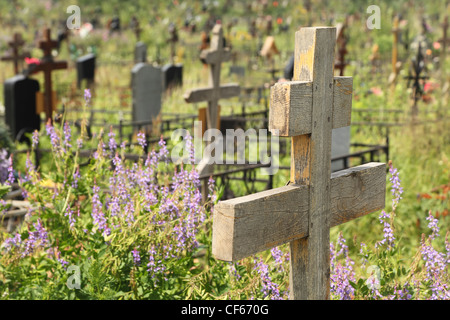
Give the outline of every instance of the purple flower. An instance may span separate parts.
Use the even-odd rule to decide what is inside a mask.
[[[375,244],[375,247],[378,248],[382,245],[387,244],[387,250],[389,250],[395,247],[394,239],[395,241],[395,239],[392,227],[389,221],[390,221],[390,215],[388,215],[383,209],[379,217],[380,223],[383,224],[383,230],[384,238],[380,241]]]
[[[71,141],[71,129],[67,121],[64,124],[63,130],[64,136],[64,144],[67,148],[71,148],[72,147],[70,143]]]
[[[9,252],[13,249],[17,248],[21,248],[20,247],[22,243],[21,236],[19,233],[16,233],[14,237],[8,238],[3,242],[3,245],[7,252]]]
[[[78,187],[78,182],[81,177],[79,170],[79,166],[77,166],[76,170],[73,175],[73,179],[71,187],[74,189],[77,189]]]
[[[108,227],[107,220],[104,214],[102,207],[103,207],[101,202],[99,193],[100,189],[97,185],[94,185],[93,187],[92,208],[92,212],[91,216],[92,216],[94,220],[94,225],[99,229],[97,230],[102,230],[102,234],[107,237],[111,232],[110,228]]]
[[[392,184],[391,188],[391,192],[393,196],[392,205],[394,212],[399,202],[402,198],[401,196],[403,192],[403,188],[401,187],[398,170],[394,168],[391,161],[389,161],[389,171],[391,175],[390,180],[391,184]]]
[[[86,105],[89,105],[91,100],[91,94],[90,89],[85,89],[84,92],[84,99],[86,103]]]
[[[36,130],[35,130],[32,135],[32,147],[33,149],[37,147],[39,142],[39,132]]]
[[[229,265],[229,269],[230,273],[234,278],[237,282],[238,281],[241,279],[241,276],[237,270],[235,266],[239,264],[239,262],[235,263],[230,262]]]
[[[273,282],[270,276],[269,269],[268,265],[264,263],[261,257],[258,259],[254,256],[254,261],[255,265],[254,269],[256,270],[260,277],[261,285],[262,286],[261,290],[264,298],[268,297],[272,300],[282,300],[282,297],[280,295],[279,288],[278,284]]]
[[[64,269],[66,269],[69,263],[65,260],[62,258],[61,257],[61,253],[58,248],[57,246],[56,249],[56,256],[57,260],[61,265]]]
[[[355,273],[353,267],[354,262],[349,258],[348,253],[348,247],[345,243],[346,241],[341,234],[339,234],[337,244],[341,248],[338,252],[333,243],[330,243],[330,264],[331,268],[330,283],[330,292],[337,297],[342,300],[348,300],[353,298],[354,294],[354,288],[351,286],[350,281],[355,281]],[[344,259],[344,264],[343,264],[337,260],[341,255]]]
[[[0,182],[4,184],[8,177],[8,175],[9,159],[7,158],[8,154],[7,150],[3,148],[4,149],[0,149]]]
[[[77,141],[77,148],[80,149],[82,148],[83,144],[83,140],[82,138],[78,138]]]
[[[147,145],[146,136],[144,132],[140,132],[137,134],[137,138],[138,142],[144,150]]]
[[[70,229],[74,229],[75,224],[76,220],[74,216],[74,214],[73,210],[71,210],[70,206],[67,206],[66,212],[65,212],[64,216],[68,217],[69,221]]]
[[[15,180],[14,174],[13,163],[13,155],[11,154],[9,158],[8,171],[8,178],[6,182],[6,184],[12,186]]]
[[[432,230],[432,234],[429,237],[430,240],[434,240],[438,235],[439,237],[439,230],[440,230],[438,226],[438,219],[435,219],[431,213],[431,211],[429,211],[429,214],[426,220],[429,221],[428,227]]]
[[[115,153],[116,148],[117,150],[117,144],[115,140],[115,136],[116,136],[114,132],[112,130],[112,126],[110,129],[109,135],[108,133],[109,139],[109,147],[112,157]]]
[[[141,259],[139,251],[135,250],[137,249],[135,247],[132,251],[133,258],[134,264],[135,265],[137,266],[140,265],[141,261]]]
[[[49,137],[50,135],[50,139],[52,147],[55,151],[58,155],[60,151],[60,140],[58,135],[55,130],[54,126],[52,125],[50,121],[48,121],[46,125],[46,132]]]

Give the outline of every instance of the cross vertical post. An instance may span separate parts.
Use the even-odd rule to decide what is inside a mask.
[[[447,36],[449,24],[448,19],[448,15],[446,15],[442,24],[443,32],[443,37],[438,41],[442,44],[442,48],[441,61],[443,78],[445,78],[445,69],[444,65],[446,60],[447,48],[447,43],[448,45],[450,39]]]
[[[389,83],[391,84],[391,90],[395,89],[395,85],[397,77],[399,71],[398,60],[398,43],[400,31],[399,26],[399,17],[400,16],[396,15],[393,22],[393,26],[392,31],[393,37],[392,58],[392,72],[389,79]]]
[[[329,225],[330,197],[331,153],[331,136],[332,124],[334,56],[336,39],[336,28],[325,28],[311,29],[307,28],[295,34],[295,63],[293,81],[312,81],[312,125],[310,134],[291,137],[292,150],[291,157],[291,177],[290,182],[294,184],[304,184],[310,186],[310,192],[309,237],[291,242],[291,284],[293,288],[291,295],[291,299],[329,299],[329,285],[327,280],[330,274],[329,265]]]
[[[50,29],[45,29],[45,35],[44,40],[39,42],[39,48],[43,51],[44,55],[39,65],[37,65],[30,73],[34,74],[42,71],[44,74],[44,85],[45,89],[44,96],[44,109],[46,116],[47,120],[52,118],[52,113],[55,107],[53,104],[52,95],[52,81],[51,72],[54,70],[63,69],[67,68],[67,61],[54,61],[52,54],[52,49],[57,48],[57,41],[51,40],[51,33]]]
[[[301,28],[295,35],[295,60],[293,81],[278,83],[271,87],[271,100],[269,120],[269,130],[274,134],[291,138],[291,170],[290,185],[218,203],[214,208],[213,225],[212,253],[218,260],[235,261],[286,243],[290,243],[290,275],[289,279],[290,299],[308,299],[321,300],[330,298],[330,228],[384,208],[386,184],[386,164],[373,162],[331,174],[331,145],[332,129],[350,126],[353,83],[352,77],[334,77],[334,57],[336,41],[336,27]]]

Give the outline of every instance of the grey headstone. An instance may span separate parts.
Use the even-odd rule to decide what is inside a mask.
[[[142,42],[138,42],[135,46],[134,59],[135,63],[147,62],[147,46],[146,44]]]
[[[175,87],[182,86],[183,78],[183,65],[181,64],[167,64],[162,68],[163,86],[164,90],[166,90]]]
[[[240,66],[230,66],[229,73],[230,75],[235,74],[238,76],[243,77],[245,76],[245,68]]]
[[[332,130],[332,158],[333,158],[350,154],[350,126],[339,128]],[[332,172],[344,169],[344,163],[343,159],[338,161],[332,161],[331,166],[331,170]]]
[[[162,76],[161,69],[144,63],[137,63],[132,70],[132,81],[131,81],[133,100],[132,106],[133,108],[132,112],[134,121],[150,121],[158,116],[161,110],[162,82]]]

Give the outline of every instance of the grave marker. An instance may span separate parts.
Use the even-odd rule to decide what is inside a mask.
[[[210,129],[216,128],[216,124],[219,114],[217,108],[219,99],[231,98],[240,94],[240,86],[236,84],[230,84],[220,85],[220,79],[221,63],[230,60],[231,54],[229,49],[223,47],[223,33],[221,25],[216,25],[213,29],[213,35],[211,41],[211,47],[201,52],[201,57],[210,67],[209,87],[205,88],[190,90],[184,96],[185,101],[189,103],[208,102],[207,117],[207,128]]]
[[[213,29],[210,44],[210,48],[202,51],[200,55],[200,59],[210,66],[209,87],[205,88],[195,89],[187,92],[184,96],[185,101],[189,103],[208,102],[208,106],[206,110],[206,129],[218,129],[217,127],[220,122],[220,111],[218,103],[219,99],[224,99],[234,97],[240,95],[240,86],[236,84],[230,84],[220,85],[221,63],[231,60],[231,53],[229,48],[224,48],[223,33],[221,24],[216,24]],[[213,166],[208,163],[208,159],[204,158],[201,163],[196,167],[200,175],[213,174]],[[202,193],[205,201],[208,188],[206,179],[202,187]],[[200,111],[199,116],[202,116],[202,111]]]
[[[335,64],[335,69],[339,70],[339,76],[344,76],[345,67],[347,66],[347,62],[345,61],[345,57],[348,52],[347,47],[348,38],[345,33],[347,25],[347,20],[346,23],[342,24],[342,23],[337,25],[337,46],[338,48],[337,53],[337,58]]]
[[[271,69],[267,70],[267,72],[271,74],[273,80],[277,80],[275,74],[280,71],[279,69],[275,69],[275,63],[274,56],[280,54],[280,52],[277,47],[275,43],[275,40],[273,36],[268,36],[270,37],[267,37],[260,51],[260,55],[266,59],[271,66]]]
[[[132,85],[132,115],[133,121],[151,121],[157,117],[161,110],[162,80],[161,69],[144,63],[137,63],[131,71],[132,75],[131,87]]]
[[[134,62],[137,63],[146,63],[147,61],[147,46],[144,42],[138,41],[135,46],[134,57]]]
[[[449,24],[448,19],[448,15],[446,15],[444,19],[444,21],[442,25],[443,31],[443,37],[437,41],[442,44],[442,65],[446,59],[447,44],[449,44],[450,42],[450,40],[447,35],[448,31]],[[444,70],[446,69],[444,68],[443,68]]]
[[[37,80],[28,78],[21,74],[19,74],[5,81],[4,86],[5,112],[5,122],[9,127],[14,139],[20,136],[18,141],[22,142],[26,139],[22,133],[27,132],[32,132],[35,130],[40,130],[40,118],[36,111],[36,93],[39,92],[39,83]]]
[[[417,104],[418,100],[422,97],[424,92],[423,89],[423,84],[424,80],[430,78],[421,74],[425,71],[425,64],[424,57],[422,51],[421,42],[419,42],[418,47],[417,56],[412,58],[412,64],[409,71],[409,75],[404,78],[408,80],[407,86],[413,88],[412,97],[413,101],[412,112],[412,116],[414,121],[418,113],[418,108]]]
[[[401,62],[398,62],[398,44],[400,33],[399,24],[399,20],[400,20],[398,15],[396,15],[393,22],[393,27],[392,31],[393,35],[392,61],[392,71],[388,81],[391,85],[392,90],[395,86],[396,80],[401,66]]]
[[[182,85],[183,65],[181,64],[174,64],[175,51],[175,45],[178,41],[178,35],[177,30],[173,22],[169,27],[169,32],[171,36],[169,40],[171,49],[170,59],[170,63],[165,65],[162,69],[163,85],[164,90],[169,90],[175,87]]]
[[[57,42],[52,40],[51,39],[51,33],[50,29],[45,29],[45,39],[39,43],[40,50],[43,50],[44,54],[43,58],[41,59],[40,64],[34,67],[30,72],[31,74],[35,74],[39,72],[44,72],[44,88],[45,88],[43,100],[44,103],[43,108],[46,115],[46,119],[52,119],[52,112],[56,110],[55,99],[53,98],[54,94],[52,88],[52,81],[51,72],[55,70],[66,69],[67,67],[67,61],[54,61],[51,50],[57,47]]]
[[[381,163],[371,163],[331,174],[331,129],[350,125],[352,90],[352,77],[333,77],[333,72],[336,32],[336,28],[302,28],[295,34],[295,56],[294,81],[275,84],[271,89],[271,101],[269,127],[273,134],[277,129],[279,136],[291,136],[292,142],[290,185],[218,203],[214,208],[212,250],[216,258],[228,261],[235,261],[285,243],[290,242],[290,299],[328,299],[330,287],[330,236],[330,228],[385,207],[386,165]]]
[[[26,57],[30,58],[30,53],[26,52],[20,52],[21,47],[25,44],[25,42],[22,38],[21,34],[17,33],[15,33],[12,41],[8,42],[8,44],[11,48],[12,52],[8,55],[5,55],[1,57],[2,62],[3,61],[13,61],[14,65],[14,70],[15,74],[19,74],[19,64],[22,65],[23,61]]]
[[[90,88],[94,82],[95,75],[96,57],[94,54],[88,54],[86,55],[81,57],[76,60],[77,78],[77,86],[79,90],[81,88],[81,84],[83,80],[86,80],[86,88]]]

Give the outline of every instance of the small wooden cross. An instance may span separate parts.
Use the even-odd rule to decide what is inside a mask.
[[[185,101],[189,103],[208,102],[207,117],[207,129],[215,129],[217,121],[219,115],[218,110],[218,103],[219,99],[224,99],[234,97],[240,95],[240,86],[236,84],[230,84],[220,85],[221,63],[231,60],[231,53],[229,49],[223,47],[223,33],[222,26],[217,24],[213,29],[210,48],[202,51],[199,57],[205,62],[210,65],[209,87],[205,88],[195,89],[187,92],[184,96]]]
[[[421,43],[419,41],[417,56],[412,58],[412,67],[410,68],[409,75],[404,78],[408,81],[407,86],[413,88],[412,96],[413,100],[412,115],[414,120],[418,113],[418,108],[417,103],[424,93],[423,88],[423,84],[424,80],[428,79],[428,76],[422,74],[425,70],[425,64],[424,57],[422,51]]]
[[[173,64],[174,62],[174,58],[176,54],[175,46],[178,41],[178,33],[175,25],[173,23],[169,25],[169,29],[170,37],[168,41],[170,42],[170,63]]]
[[[399,70],[398,61],[398,42],[400,33],[399,24],[399,17],[400,16],[396,15],[393,22],[393,26],[392,30],[393,36],[392,59],[392,72],[389,78],[389,83],[391,84],[391,88],[394,88],[398,74]]]
[[[46,119],[52,119],[52,113],[55,108],[53,104],[52,93],[52,81],[51,72],[54,70],[67,69],[67,61],[54,61],[51,53],[52,49],[57,48],[57,41],[51,40],[51,33],[50,29],[45,29],[45,40],[39,42],[39,47],[44,52],[44,56],[41,60],[40,64],[31,70],[31,75],[42,71],[44,74],[44,85],[45,89],[44,96],[44,110],[46,115]]]
[[[293,81],[275,84],[271,89],[269,128],[272,134],[292,137],[290,185],[218,203],[214,208],[212,250],[215,257],[222,260],[235,261],[285,243],[290,243],[290,299],[328,299],[330,294],[330,228],[383,208],[385,204],[386,165],[382,163],[370,163],[331,174],[331,145],[332,129],[350,125],[353,81],[351,77],[333,77],[336,28],[320,27],[316,28],[301,28],[295,35],[295,60]]]
[[[339,70],[339,76],[343,76],[344,75],[345,67],[347,66],[347,62],[345,61],[345,57],[348,52],[347,47],[348,38],[345,34],[345,30],[347,26],[347,19],[346,22],[342,24],[338,24],[337,27],[337,35],[338,55],[335,64],[335,69]]]
[[[15,33],[12,41],[8,42],[8,44],[11,48],[12,49],[12,53],[10,55],[6,55],[2,57],[1,58],[2,61],[13,61],[14,65],[14,70],[15,74],[19,74],[19,62],[22,62],[26,57],[30,57],[30,54],[27,52],[19,53],[20,49],[25,43],[25,42],[22,38],[21,34],[17,33]]]
[[[443,31],[443,36],[442,38],[438,40],[442,45],[442,49],[443,61],[445,61],[447,45],[448,44],[450,43],[450,39],[447,36],[449,24],[448,20],[448,16],[449,15],[445,16],[444,21],[442,25]]]

